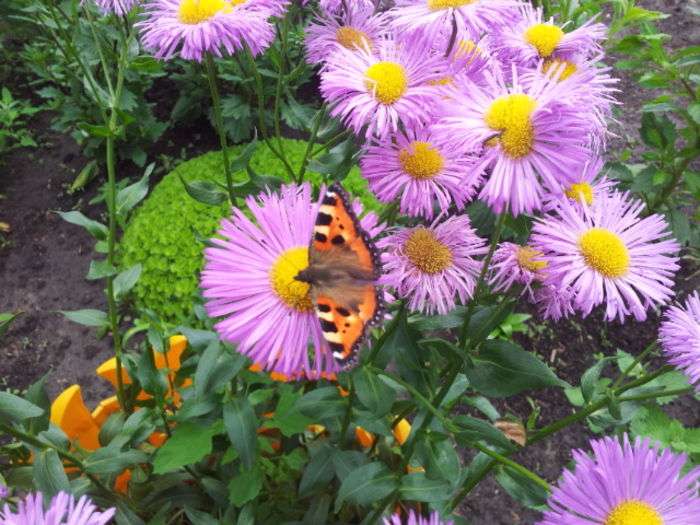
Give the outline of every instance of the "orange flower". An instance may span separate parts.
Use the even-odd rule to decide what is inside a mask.
[[[361,445],[364,448],[371,448],[375,441],[375,436],[358,425],[355,429],[355,436],[357,443]]]
[[[411,430],[411,426],[409,422],[404,418],[399,421],[394,427],[392,432],[395,438],[399,445],[403,445],[407,440],[410,434]]]

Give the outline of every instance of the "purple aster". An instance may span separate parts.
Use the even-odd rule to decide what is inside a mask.
[[[494,253],[491,261],[489,282],[495,292],[508,291],[515,283],[524,286],[523,293],[527,291],[531,301],[534,297],[533,283],[540,282],[544,279],[543,271],[546,267],[546,262],[540,259],[542,254],[530,246],[523,246],[508,242],[502,242]]]
[[[319,0],[319,6],[324,13],[331,15],[341,14],[344,8],[344,4],[342,0]],[[349,4],[362,9],[370,8],[374,9],[374,0],[349,0]]]
[[[247,45],[255,56],[269,46],[275,35],[273,27],[268,20],[273,11],[279,9],[281,4],[272,0],[247,0],[241,3],[233,4],[225,0],[153,0],[145,5],[145,19],[135,25],[139,26],[144,47],[152,51],[157,58],[170,59],[179,53],[180,57],[187,60],[201,61],[206,53],[221,57],[223,53],[231,54],[242,49]]]
[[[594,207],[581,206],[562,199],[555,213],[536,220],[531,239],[533,247],[544,254],[542,258],[547,264],[546,283],[559,288],[570,287],[575,295],[573,306],[586,317],[597,305],[606,304],[605,319],[624,321],[625,316],[632,314],[638,321],[644,321],[648,307],[667,303],[672,296],[673,275],[678,268],[677,255],[680,248],[677,242],[671,238],[666,221],[658,213],[643,218],[639,217],[645,204],[617,191],[599,200]]]
[[[528,3],[522,3],[520,21],[516,24],[500,27],[500,31],[495,40],[498,44],[497,51],[503,60],[514,61],[517,65],[535,67],[541,59],[551,59],[570,60],[575,58],[588,59],[602,53],[601,42],[607,37],[607,29],[604,24],[596,23],[592,20],[588,21],[579,28],[569,32],[564,31],[565,27],[561,27],[555,24],[552,19],[544,21],[541,7],[536,9]]]
[[[675,454],[667,449],[661,450],[658,445],[651,446],[649,440],[637,438],[632,445],[626,433],[621,442],[613,436],[591,441],[592,457],[582,450],[573,450],[575,467],[573,471],[566,470],[548,500],[549,509],[537,525],[692,525],[696,523],[700,514],[700,499],[698,495],[700,467],[693,468],[685,475],[681,474],[688,457],[683,454]]]
[[[441,86],[430,84],[440,79],[440,60],[430,54],[426,46],[416,39],[394,41],[385,39],[376,43],[373,51],[366,48],[353,50],[341,47],[328,58],[326,71],[322,72],[320,88],[324,98],[332,106],[331,115],[340,117],[358,136],[366,126],[366,137],[374,135],[381,138],[397,132],[400,123],[409,128],[419,127],[430,121],[432,113],[442,91]]]
[[[670,307],[665,313],[659,331],[660,340],[664,353],[671,364],[683,370],[691,383],[696,384],[696,390],[700,393],[700,294],[696,291],[687,298],[683,307],[676,305]]]
[[[112,13],[121,16],[127,13],[137,5],[141,4],[141,0],[94,0],[95,4],[105,13]]]
[[[342,17],[327,15],[321,15],[306,27],[306,55],[309,63],[321,63],[340,46],[352,50],[366,47],[371,50],[380,37],[386,31],[387,18],[384,14],[373,15],[374,7],[350,7]]]
[[[557,207],[560,200],[564,199],[581,206],[592,206],[600,199],[607,197],[611,191],[615,190],[615,183],[603,175],[602,170],[604,162],[601,157],[592,157],[584,166],[573,182],[560,188],[558,192],[554,193],[547,193],[544,197],[544,210],[549,211]]]
[[[552,318],[555,322],[574,314],[573,301],[575,295],[570,287],[559,287],[549,284],[544,284],[534,292],[531,302],[537,306],[539,314],[546,320]]]
[[[450,520],[446,521],[442,520],[438,512],[434,511],[426,518],[412,509],[408,513],[406,520],[402,520],[401,515],[394,514],[390,517],[385,517],[383,520],[383,525],[453,525],[454,522]]]
[[[487,170],[491,172],[479,195],[497,214],[507,209],[514,215],[532,212],[541,208],[544,188],[557,192],[564,185],[571,183],[590,156],[591,117],[588,109],[559,102],[569,89],[552,78],[543,77],[527,86],[520,85],[514,71],[514,85],[508,88],[499,77],[489,76],[487,86],[480,86],[472,82],[467,82],[456,89],[444,106],[444,115],[435,127],[440,140],[459,143],[472,152],[481,153],[481,157],[474,167],[474,172],[481,173]]]
[[[402,213],[414,216],[422,216],[431,220],[434,216],[436,203],[439,213],[446,212],[453,203],[460,210],[473,196],[481,178],[469,170],[473,160],[463,149],[448,143],[435,144],[429,127],[418,130],[408,130],[405,134],[400,132],[392,139],[386,139],[368,146],[360,162],[362,173],[369,183],[370,188],[381,202],[388,203],[400,197],[400,209]]]
[[[320,203],[312,201],[310,184],[284,186],[279,193],[262,193],[256,199],[253,195],[246,199],[247,207],[254,220],[249,219],[246,212],[235,207],[232,212],[232,219],[223,219],[218,237],[211,240],[216,246],[205,249],[205,266],[201,275],[201,284],[208,314],[212,317],[222,317],[214,326],[221,338],[235,345],[238,351],[249,357],[263,368],[293,377],[337,371],[337,366],[325,341],[309,295],[309,284],[295,280],[295,276],[308,266],[308,249]],[[361,221],[362,226],[371,236],[376,233],[376,215],[368,214]]]
[[[0,513],[0,525],[105,525],[113,518],[116,509],[112,508],[100,512],[87,496],[82,496],[77,502],[73,496],[65,492],[61,492],[52,498],[48,508],[44,509],[43,495],[39,492],[27,495],[25,499],[19,502],[14,513],[7,503]]]
[[[385,273],[379,281],[395,289],[399,297],[407,299],[409,310],[429,313],[445,314],[455,307],[455,297],[463,304],[472,297],[482,263],[474,258],[487,252],[485,241],[476,235],[466,215],[451,217],[441,223],[437,220],[428,227],[400,228],[378,242],[378,247],[384,251],[382,260]]]
[[[476,34],[492,33],[493,29],[502,25],[513,23],[517,18],[519,1],[515,0],[397,0],[394,8],[389,11],[394,27],[401,32],[415,32],[430,40],[434,40],[440,33],[451,30],[453,26],[453,19],[458,29],[462,28]]]

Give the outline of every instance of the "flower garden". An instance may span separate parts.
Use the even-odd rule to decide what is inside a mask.
[[[638,0],[5,0],[0,12],[0,525],[197,524],[381,524],[700,525],[700,7],[694,2]]]

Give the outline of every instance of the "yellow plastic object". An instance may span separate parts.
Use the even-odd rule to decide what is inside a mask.
[[[375,440],[375,436],[358,425],[355,429],[355,435],[357,443],[361,445],[364,448],[371,448],[373,445]]]
[[[82,398],[80,385],[72,385],[63,391],[53,402],[51,408],[50,421],[63,430],[70,440],[77,440],[80,446],[88,450],[95,450],[100,447],[98,436],[99,432],[99,428],[93,419]]]
[[[92,413],[92,417],[95,423],[100,428],[108,418],[114,413],[119,411],[120,407],[117,396],[112,396],[101,401]]]
[[[409,422],[405,419],[401,419],[393,428],[393,434],[395,438],[399,445],[403,445],[408,438],[411,431],[411,426]]]

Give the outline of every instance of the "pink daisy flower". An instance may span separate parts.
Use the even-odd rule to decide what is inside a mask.
[[[665,313],[659,331],[659,336],[663,351],[670,363],[684,371],[690,383],[696,385],[696,389],[700,394],[700,294],[696,291],[687,298],[685,304],[671,306]]]
[[[587,109],[558,102],[566,93],[567,87],[550,78],[541,78],[527,86],[519,85],[516,73],[512,87],[506,86],[501,79],[490,77],[486,88],[470,82],[458,87],[444,107],[444,115],[435,127],[440,140],[462,144],[470,151],[482,154],[474,169],[478,174],[490,169],[490,174],[479,195],[497,214],[507,209],[514,215],[532,212],[541,208],[544,188],[557,192],[564,185],[574,182],[575,175],[590,157],[590,114]]]
[[[386,31],[387,17],[381,14],[373,15],[374,7],[349,7],[346,13],[341,17],[326,15],[321,15],[306,27],[306,55],[309,63],[321,63],[340,46],[352,50],[367,48],[371,50],[379,39]]]
[[[602,169],[605,161],[600,157],[594,157],[586,162],[582,170],[574,180],[576,181],[560,188],[558,192],[551,192],[544,195],[544,211],[549,211],[556,208],[560,200],[564,199],[574,204],[581,206],[592,206],[600,200],[608,196],[610,192],[615,189],[615,183],[602,174]]]
[[[105,525],[111,521],[117,509],[111,508],[101,512],[87,496],[83,496],[76,502],[75,497],[65,492],[60,492],[52,498],[49,505],[45,509],[43,493],[37,492],[28,495],[18,503],[16,512],[13,512],[9,505],[5,504],[0,513],[0,525],[55,525],[59,524],[74,525]]]
[[[393,19],[393,25],[400,32],[417,32],[429,40],[433,40],[443,31],[450,32],[454,21],[458,29],[463,28],[475,34],[491,33],[495,27],[514,22],[518,13],[517,7],[520,3],[516,0],[397,0],[394,8],[389,12]]]
[[[605,320],[623,319],[631,314],[639,321],[644,321],[648,307],[667,303],[672,296],[673,275],[678,268],[677,255],[680,248],[677,242],[671,238],[667,223],[660,215],[654,214],[644,218],[639,217],[645,205],[639,201],[628,199],[627,195],[615,192],[591,206],[579,206],[562,199],[555,213],[537,220],[533,229],[532,246],[544,254],[542,258],[547,264],[546,283],[560,289],[570,287],[575,295],[573,306],[585,317],[598,305],[605,303]]]
[[[409,309],[430,314],[434,313],[445,314],[454,308],[456,297],[462,304],[472,297],[482,263],[474,258],[488,251],[484,240],[477,236],[466,215],[451,217],[441,223],[435,222],[427,227],[401,228],[378,242],[378,247],[384,251],[382,260],[385,273],[379,282],[395,289],[399,297],[407,300]]]
[[[331,115],[338,117],[358,135],[366,127],[365,137],[375,136],[382,138],[397,132],[400,124],[408,128],[418,127],[428,122],[431,118],[441,87],[430,83],[440,79],[439,58],[430,56],[426,47],[417,39],[403,41],[385,40],[376,43],[374,51],[363,49],[350,50],[341,46],[328,60],[327,68],[321,75],[321,91],[324,98],[332,106]]]
[[[127,13],[137,5],[141,4],[141,0],[94,0],[95,4],[102,9],[103,12],[108,13],[113,13],[119,16],[121,16]]]
[[[309,285],[295,279],[296,275],[308,266],[308,249],[320,203],[312,201],[310,184],[284,186],[279,193],[268,192],[245,199],[249,213],[237,208],[232,209],[232,219],[223,219],[218,237],[211,240],[216,246],[205,249],[205,265],[201,275],[201,285],[208,315],[223,318],[214,326],[220,337],[236,346],[237,351],[247,356],[263,368],[292,377],[308,376],[318,377],[323,373],[337,372],[338,368],[325,341],[309,295]],[[377,232],[376,216],[368,213],[361,221],[362,226],[371,236]]]
[[[540,60],[568,60],[576,57],[580,59],[587,59],[602,53],[601,42],[607,37],[607,30],[606,25],[589,20],[579,28],[569,32],[564,32],[564,28],[555,24],[553,19],[544,22],[542,8],[534,8],[528,3],[520,4],[521,15],[518,23],[508,26],[504,25],[499,28],[499,34],[496,40],[498,44],[498,52],[505,60],[514,61],[523,66],[535,67]]]
[[[491,261],[489,282],[494,292],[503,292],[509,290],[513,285],[518,284],[524,286],[523,293],[527,292],[530,299],[534,299],[533,283],[540,282],[544,279],[544,271],[547,265],[545,261],[540,259],[542,254],[535,249],[527,245],[520,245],[509,242],[502,242],[494,253]]]
[[[221,57],[223,52],[230,54],[242,49],[247,45],[255,56],[267,48],[275,37],[274,30],[268,19],[274,9],[279,9],[279,3],[269,0],[249,0],[235,5],[225,0],[153,0],[145,5],[145,19],[136,24],[140,29],[143,46],[153,52],[156,58],[169,59],[178,54],[182,59],[200,61],[206,53]]]
[[[459,210],[474,196],[476,186],[480,183],[480,176],[471,173],[470,166],[473,160],[463,149],[446,143],[437,144],[433,141],[430,127],[417,130],[409,130],[405,133],[398,133],[393,139],[386,139],[368,146],[360,162],[362,174],[368,180],[370,188],[381,202],[388,203],[400,197],[400,209],[402,213],[414,216],[420,216],[430,219],[434,217],[436,204],[440,213],[446,212],[453,203]]]
[[[400,515],[395,514],[390,517],[385,517],[383,520],[383,525],[453,525],[454,522],[450,520],[446,521],[442,520],[438,512],[434,510],[427,518],[411,509],[405,521],[403,521]]]
[[[690,525],[696,523],[700,512],[700,498],[698,494],[700,467],[691,468],[688,473],[682,474],[688,458],[685,454],[676,454],[667,449],[660,449],[659,444],[651,446],[650,440],[637,438],[632,444],[626,433],[622,441],[609,437],[591,441],[592,457],[582,450],[573,450],[574,471],[566,470],[548,500],[549,509],[537,525]]]

